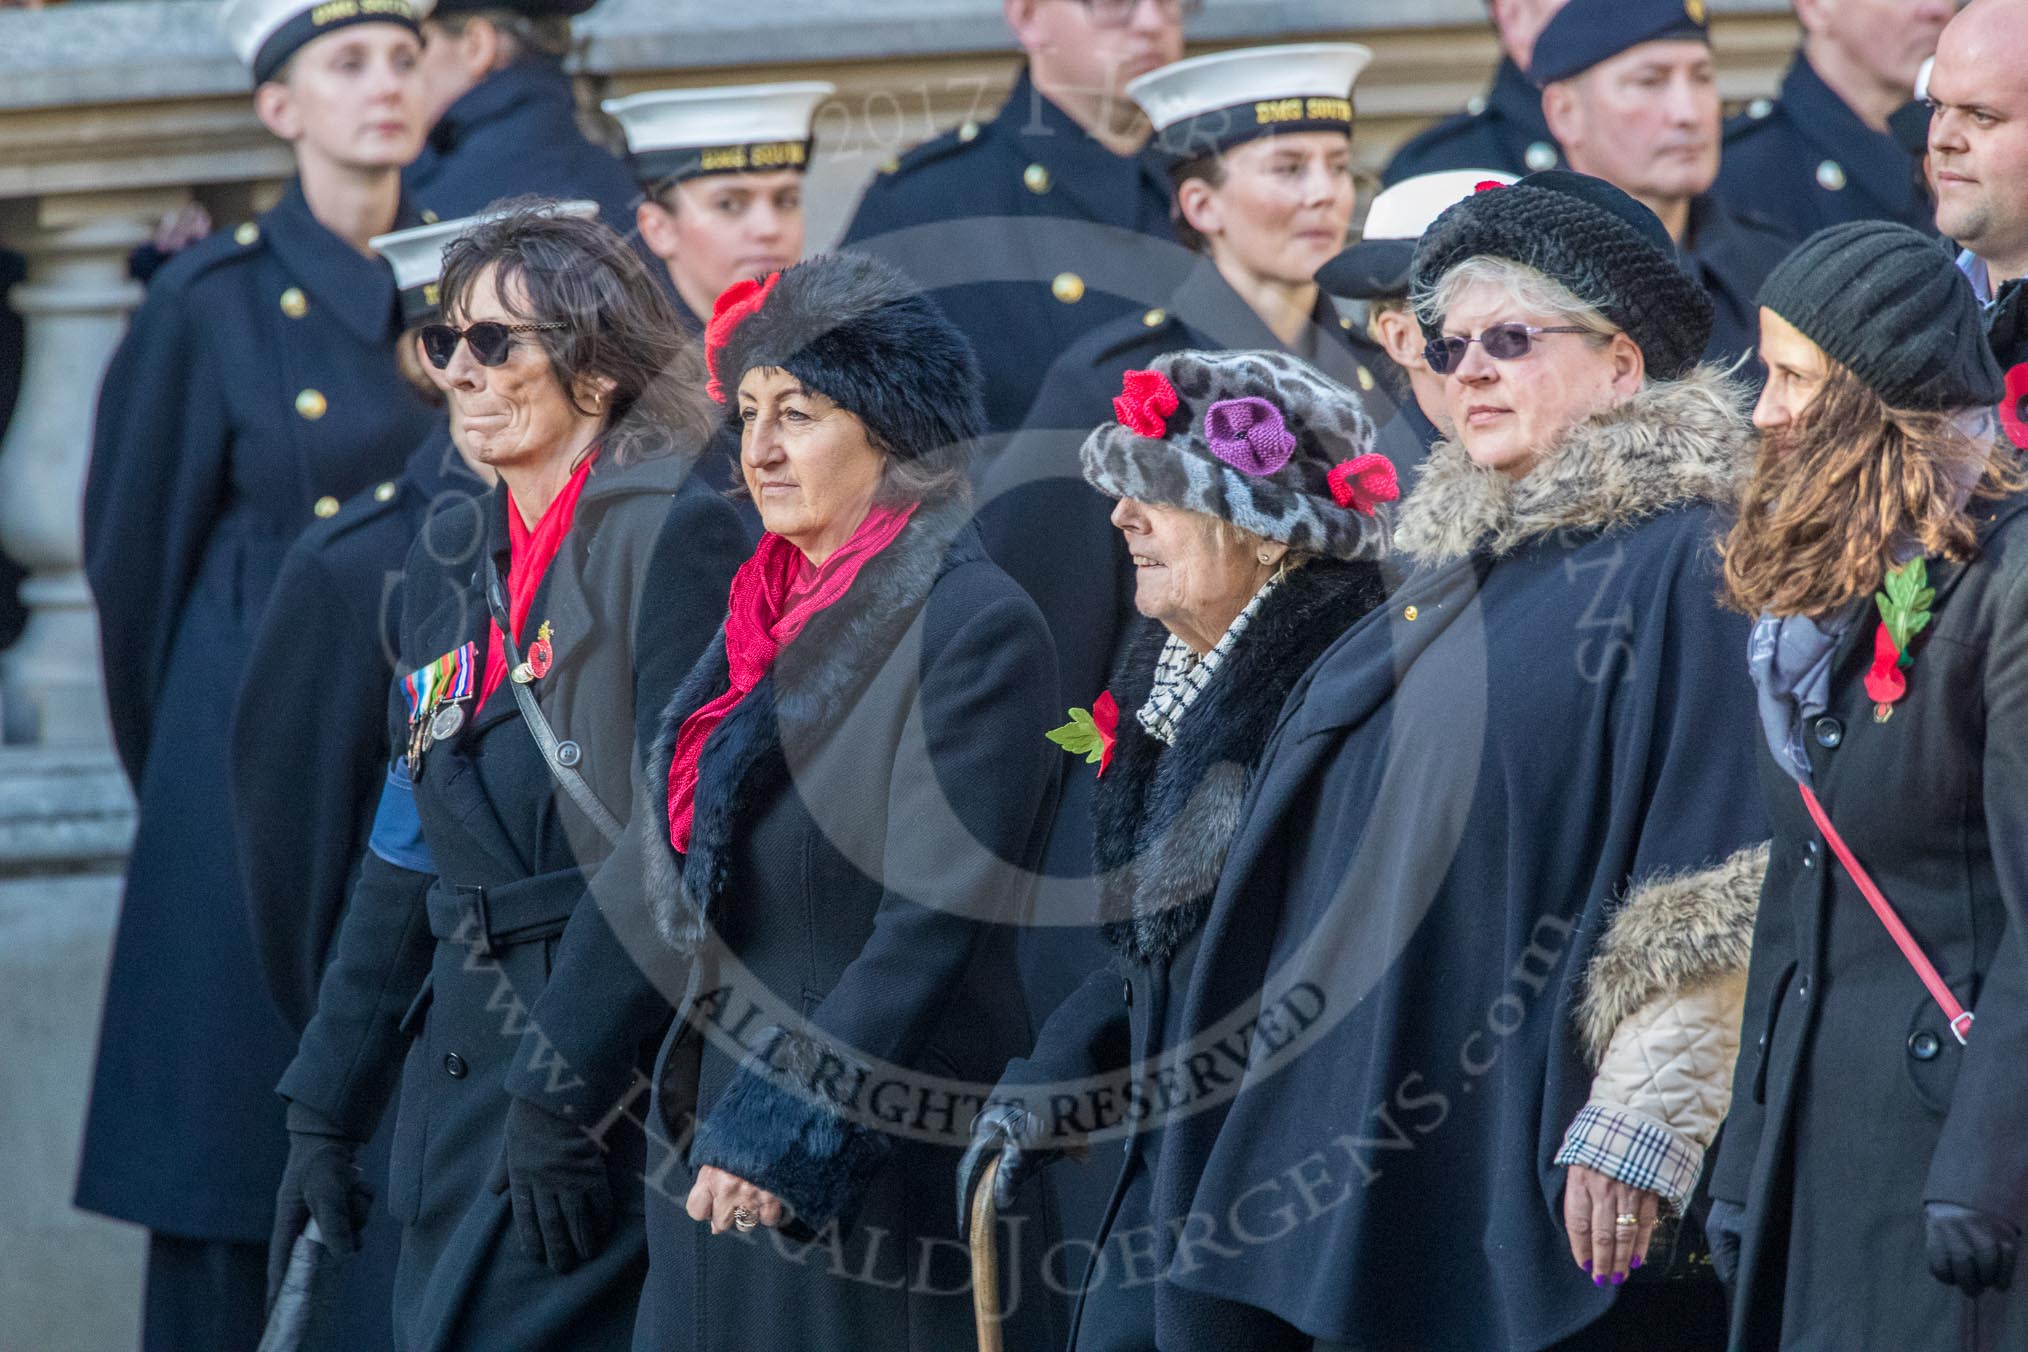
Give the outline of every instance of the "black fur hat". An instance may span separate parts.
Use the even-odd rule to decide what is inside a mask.
[[[964,458],[985,429],[980,368],[968,340],[914,284],[887,263],[855,254],[833,254],[815,257],[758,282],[739,283],[721,295],[706,333],[706,354],[712,377],[711,394],[737,416],[737,384],[748,371],[761,367],[782,369],[860,418],[887,452],[905,460]]]

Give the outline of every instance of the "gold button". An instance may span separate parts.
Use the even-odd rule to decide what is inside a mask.
[[[1023,184],[1033,193],[1038,195],[1047,194],[1053,183],[1053,179],[1049,170],[1041,164],[1031,164],[1023,171]]]
[[[972,120],[968,120],[959,127],[957,135],[960,142],[968,143],[974,140],[979,134],[981,129],[979,124]]]
[[[249,221],[241,224],[236,229],[233,236],[236,243],[242,246],[249,246],[257,242],[260,236],[259,226],[254,222]]]
[[[1369,369],[1360,364],[1357,368],[1357,379],[1362,390],[1369,392],[1375,389],[1376,381]]]
[[[1417,607],[1413,605],[1408,605],[1403,612],[1403,617],[1405,621],[1414,622],[1419,618],[1419,611]]]
[[[1065,272],[1057,275],[1052,282],[1052,292],[1056,299],[1065,304],[1074,304],[1081,300],[1085,294],[1085,284],[1082,278],[1073,272]]]
[[[376,486],[373,496],[375,501],[379,503],[385,503],[390,501],[396,496],[397,486],[393,481],[387,481]]]
[[[1693,24],[1704,25],[1707,21],[1707,8],[1705,0],[1685,0],[1685,12]]]
[[[1338,321],[1342,331],[1351,331],[1353,327],[1353,320],[1348,316],[1340,316]]]
[[[879,172],[884,175],[891,175],[897,172],[900,166],[899,157],[891,157],[880,163]]]
[[[300,288],[291,287],[284,291],[279,300],[280,309],[288,318],[301,319],[306,315],[308,308],[307,297]]]
[[[1142,318],[1143,325],[1151,329],[1159,327],[1167,321],[1166,311],[1159,307],[1147,310]]]
[[[312,509],[315,515],[320,518],[329,518],[335,515],[340,509],[340,501],[334,496],[326,495],[316,500]]]
[[[1750,118],[1756,120],[1763,120],[1771,114],[1775,106],[1773,100],[1765,97],[1753,99],[1747,109],[1747,113]]]
[[[421,213],[421,220],[426,224],[435,224],[439,223],[439,215],[433,209],[423,209]]]
[[[1847,174],[1837,161],[1828,159],[1818,165],[1816,172],[1816,180],[1823,189],[1834,192],[1842,190],[1847,185]]]
[[[305,420],[315,421],[324,416],[328,409],[328,401],[322,393],[314,389],[304,389],[295,399],[295,409]]]

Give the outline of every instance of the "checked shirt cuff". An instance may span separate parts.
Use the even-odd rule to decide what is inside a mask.
[[[1593,1102],[1580,1111],[1568,1131],[1553,1163],[1560,1165],[1582,1165],[1635,1188],[1658,1194],[1668,1209],[1681,1214],[1701,1172],[1706,1150],[1654,1119],[1621,1106]]]

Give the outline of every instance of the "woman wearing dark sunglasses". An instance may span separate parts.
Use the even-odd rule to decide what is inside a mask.
[[[283,1082],[292,1143],[279,1208],[344,1233],[351,1158],[381,1113],[401,1067],[389,1200],[404,1227],[395,1316],[404,1346],[443,1348],[624,1348],[647,1261],[640,1197],[646,1138],[624,1113],[671,1007],[629,957],[605,903],[629,895],[604,865],[632,808],[637,731],[715,632],[747,540],[731,507],[690,474],[708,435],[702,361],[634,252],[603,224],[528,209],[479,224],[448,249],[441,284],[444,322],[422,329],[417,344],[448,401],[452,435],[469,458],[498,472],[499,486],[478,508],[435,515],[412,552],[403,586],[402,653],[389,713],[392,769],[311,1025]],[[294,1237],[278,1227],[278,1255]]]
[[[1740,670],[1747,625],[1717,602],[1719,514],[1748,463],[1743,393],[1698,363],[1712,312],[1653,213],[1602,181],[1553,172],[1468,198],[1441,216],[1417,246],[1413,294],[1458,434],[1438,444],[1401,508],[1395,540],[1406,576],[1391,600],[1327,651],[1289,702],[1216,891],[1188,996],[1190,1030],[1215,1057],[1230,1016],[1295,1010],[1258,1031],[1238,1096],[1173,1121],[1156,1193],[1169,1214],[1211,1220],[1165,1272],[1177,1287],[1259,1306],[1322,1341],[1389,1349],[1722,1348],[1723,1299],[1671,1220],[1688,1206],[1728,1095],[1765,822],[1752,787],[1753,691]]]

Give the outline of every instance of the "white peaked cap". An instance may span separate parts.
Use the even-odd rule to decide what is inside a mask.
[[[1158,131],[1224,110],[1296,99],[1349,99],[1357,78],[1374,58],[1372,50],[1362,45],[1349,43],[1315,43],[1246,48],[1190,58],[1156,69],[1129,82],[1125,92],[1142,107]]]
[[[286,59],[308,42],[338,28],[364,22],[394,22],[413,28],[434,9],[435,0],[319,0],[315,4],[299,0],[225,0],[218,13],[218,23],[235,56],[252,70],[257,81],[269,79]]]
[[[639,176],[647,181],[719,172],[761,172],[805,167],[802,150],[784,150],[775,154],[751,153],[762,147],[805,147],[812,137],[812,124],[819,106],[837,91],[829,82],[795,82],[650,91],[605,101],[601,108],[621,125]]]
[[[1368,240],[1417,240],[1446,209],[1475,194],[1481,185],[1490,182],[1506,186],[1518,181],[1514,175],[1493,169],[1461,169],[1428,173],[1407,178],[1381,191],[1371,202],[1361,238]]]
[[[442,276],[444,252],[457,239],[477,226],[512,215],[524,208],[507,208],[462,218],[418,226],[373,237],[368,245],[391,265],[407,321],[413,323],[421,309],[435,310],[435,295],[421,296],[421,292],[432,289]],[[540,204],[536,209],[542,214],[595,220],[599,212],[598,204],[587,199]]]

